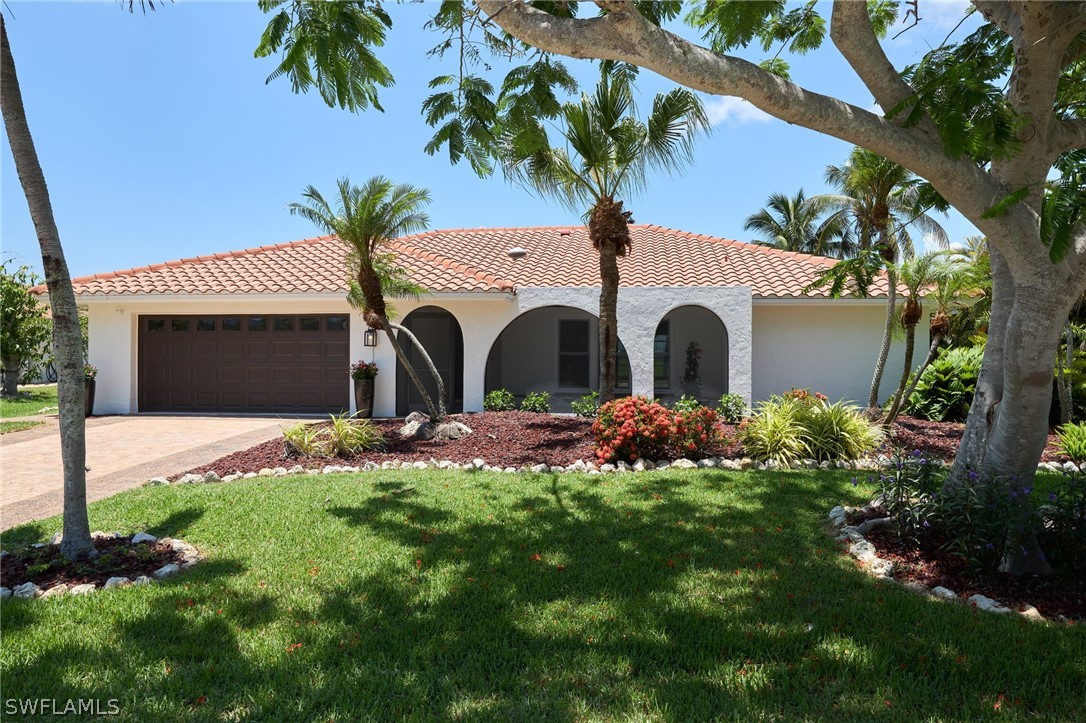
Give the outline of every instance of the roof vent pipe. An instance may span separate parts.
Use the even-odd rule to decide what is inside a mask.
[[[524,258],[528,254],[527,250],[518,246],[511,248],[507,251],[508,256],[514,261]]]

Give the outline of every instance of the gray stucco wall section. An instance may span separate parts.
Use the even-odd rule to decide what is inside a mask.
[[[673,309],[691,305],[704,307],[715,314],[726,327],[728,338],[728,388],[731,393],[740,394],[749,405],[752,391],[752,294],[749,286],[733,287],[656,287],[620,288],[618,299],[618,333],[630,359],[633,393],[652,397],[654,393],[653,340],[658,323]],[[577,308],[596,315],[599,308],[599,289],[592,287],[569,288],[524,288],[517,291],[518,313],[548,306],[565,306]],[[677,355],[681,364],[681,349]]]

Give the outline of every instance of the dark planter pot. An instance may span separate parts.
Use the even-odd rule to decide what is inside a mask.
[[[368,418],[372,417],[373,410],[374,388],[374,379],[366,379],[364,380],[353,380],[356,405],[356,416],[362,418]]]
[[[85,379],[85,416],[88,417],[92,415],[94,403],[96,383],[96,379]]]

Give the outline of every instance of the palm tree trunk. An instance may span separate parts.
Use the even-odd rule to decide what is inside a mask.
[[[915,346],[915,340],[916,324],[909,324],[906,329],[906,343],[903,373],[890,408],[882,424],[887,428],[895,420],[899,412],[910,376]]]
[[[895,309],[897,288],[897,275],[895,271],[887,268],[888,292],[884,330],[882,342],[876,363],[869,395],[868,406],[871,410],[879,409],[878,397],[882,379],[891,344],[893,326],[895,319]]]
[[[3,359],[2,387],[0,393],[5,396],[12,396],[18,394],[18,384],[20,376],[20,359],[16,357]]]
[[[599,302],[599,366],[600,404],[605,403],[614,399],[617,373],[617,349],[618,345],[617,324],[617,300],[620,277],[618,267],[616,250],[612,242],[600,245],[600,262],[601,290]]]
[[[909,400],[914,392],[923,373],[937,357],[943,337],[941,334],[934,335],[926,357],[916,372],[907,388],[902,396],[901,402],[902,406]]]
[[[402,325],[388,321],[386,317],[384,321],[386,325],[408,337],[415,349],[422,357],[435,381],[437,389],[437,400],[436,409],[433,401],[427,393],[421,381],[411,366],[407,364],[401,350],[397,346],[396,350],[413,381],[422,395],[429,411],[432,422],[438,423],[444,420],[447,414],[444,385],[436,366],[422,344],[412,332]]]
[[[1057,345],[1057,361],[1056,366],[1058,399],[1060,407],[1060,424],[1069,424],[1072,420],[1072,396],[1070,375],[1065,370],[1069,370],[1073,362],[1074,349],[1071,322],[1069,317],[1064,333],[1066,348],[1066,362],[1060,352],[1059,345]]]
[[[86,559],[97,555],[90,534],[86,497],[86,456],[84,402],[84,360],[77,305],[44,177],[29,128],[3,16],[0,12],[0,106],[17,171],[38,237],[50,302],[53,325],[53,341],[58,364],[58,388],[61,446],[64,481],[62,554],[70,560]]]

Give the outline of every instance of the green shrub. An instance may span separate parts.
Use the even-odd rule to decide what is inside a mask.
[[[699,459],[710,455],[724,438],[714,410],[699,406],[696,411],[669,410],[656,402],[640,396],[616,399],[601,406],[592,427],[598,460],[602,463],[621,461],[631,462],[640,458],[652,460],[686,458]]]
[[[841,460],[853,460],[876,449],[883,439],[882,431],[866,420],[858,408],[843,402],[829,403],[822,394],[812,394],[806,390],[794,390],[781,397],[774,397],[758,405],[753,415],[739,425],[739,437],[747,454],[760,461],[771,460],[786,464],[805,458],[812,458],[820,461]]]
[[[514,396],[508,390],[502,389],[496,389],[485,394],[483,407],[485,411],[499,412],[516,410],[516,406]]]
[[[739,438],[747,455],[754,459],[762,461],[773,460],[786,464],[807,457],[811,454],[802,422],[802,413],[801,404],[798,400],[778,397],[774,397],[767,401],[759,403],[751,417],[743,421],[739,426]]]
[[[294,454],[311,457],[324,456],[318,441],[319,427],[305,422],[300,422],[283,430],[287,454]]]
[[[527,394],[522,401],[520,407],[521,411],[544,413],[550,413],[550,406],[549,402],[550,392],[533,392]]]
[[[355,418],[345,413],[338,416],[332,414],[330,423],[326,425],[318,425],[299,423],[284,430],[284,437],[288,454],[294,454],[310,457],[351,457],[365,451],[380,449],[385,446],[386,441],[378,428],[368,419]]]
[[[1080,577],[1086,569],[1086,476],[1079,472],[1063,472],[1064,480],[1049,493],[1041,509],[1044,519],[1039,535],[1040,544],[1048,554],[1051,564],[1058,573]]]
[[[1086,423],[1078,423],[1076,424],[1066,424],[1058,428],[1056,432],[1058,440],[1058,449],[1076,463],[1086,462]]]
[[[698,410],[703,407],[696,398],[687,396],[686,394],[682,394],[681,398],[672,403],[671,408],[676,411],[685,412],[693,412]]]
[[[907,414],[934,421],[964,421],[973,398],[983,356],[983,349],[979,347],[946,349],[931,363],[921,376],[914,392],[910,397],[905,408]]]
[[[747,410],[743,397],[737,394],[728,393],[721,396],[717,407],[717,411],[722,421],[731,424],[738,424],[743,418]]]
[[[571,402],[571,409],[574,414],[579,417],[590,418],[596,417],[600,404],[598,391],[594,391],[581,397],[577,400]]]

